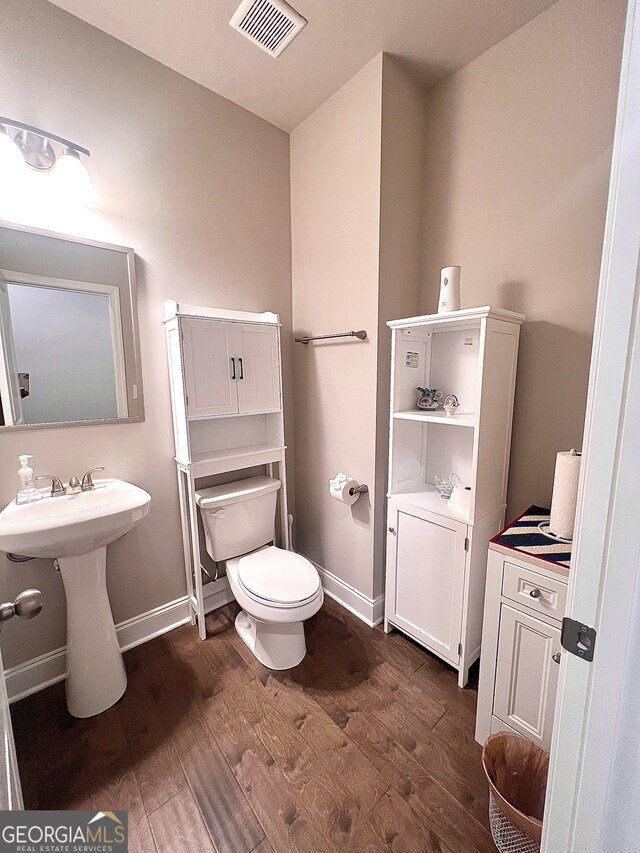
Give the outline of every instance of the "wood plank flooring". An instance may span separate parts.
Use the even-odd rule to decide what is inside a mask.
[[[183,627],[125,654],[130,686],[118,704],[97,718],[76,721],[66,712],[63,685],[57,685],[13,705],[14,732],[27,809],[129,809],[130,850],[145,853],[287,853],[291,851],[392,851],[396,853],[494,853],[487,822],[487,789],[480,762],[480,749],[473,739],[476,696],[474,686],[459,691],[454,671],[401,635],[370,628],[328,599],[320,612],[306,624],[308,655],[296,669],[278,674],[261,666],[239,639],[233,627],[236,605],[229,605],[207,617],[208,639],[201,643],[193,626]]]

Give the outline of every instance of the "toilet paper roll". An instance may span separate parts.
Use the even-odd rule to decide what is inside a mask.
[[[338,473],[335,478],[329,480],[329,488],[330,494],[333,499],[350,506],[354,504],[359,499],[359,493],[350,494],[350,490],[358,488],[358,482],[344,473]]]
[[[581,455],[573,448],[571,451],[557,453],[556,461],[549,527],[552,533],[564,539],[573,539]]]

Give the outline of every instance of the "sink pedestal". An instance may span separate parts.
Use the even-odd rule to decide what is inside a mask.
[[[106,546],[80,556],[57,558],[65,591],[67,606],[67,666],[66,697],[68,710],[74,717],[85,718],[98,714],[110,707],[123,695],[127,685],[127,676],[117,637],[106,586]]]

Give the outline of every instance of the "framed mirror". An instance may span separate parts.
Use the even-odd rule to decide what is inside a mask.
[[[0,430],[57,427],[93,423],[118,423],[144,420],[141,365],[137,317],[135,279],[135,257],[132,249],[60,235],[0,222]]]

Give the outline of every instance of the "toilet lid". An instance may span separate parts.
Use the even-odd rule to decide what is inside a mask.
[[[266,601],[283,604],[292,604],[305,601],[316,594],[320,586],[320,580],[317,570],[307,559],[293,552],[271,546],[240,558],[238,568],[239,578],[245,590]]]

